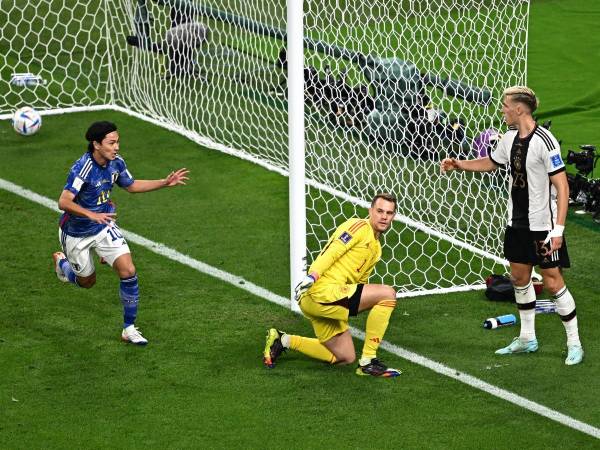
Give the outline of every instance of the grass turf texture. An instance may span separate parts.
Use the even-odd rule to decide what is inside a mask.
[[[358,379],[351,368],[329,368],[296,355],[285,355],[276,370],[266,372],[259,363],[265,328],[274,324],[288,331],[311,335],[310,325],[298,316],[132,245],[142,291],[140,325],[151,342],[146,350],[118,344],[120,317],[116,277],[100,266],[98,285],[88,292],[59,284],[52,273],[49,255],[57,249],[55,213],[0,190],[0,227],[11,250],[0,263],[1,302],[0,358],[4,364],[0,386],[0,448],[149,446],[154,447],[368,447],[449,448],[510,446],[594,448],[596,440],[384,353],[384,360],[406,372],[391,383]],[[15,135],[6,123],[0,129],[3,162],[0,176],[51,198],[57,198],[71,162],[85,150],[81,135],[92,119],[113,118],[122,130],[123,152],[133,173],[140,178],[162,177],[174,167],[189,166],[194,178],[185,191],[171,190],[135,196],[116,190],[120,225],[286,296],[288,290],[287,217],[287,180],[244,162],[201,149],[182,138],[116,113],[97,113],[45,118],[41,133],[26,140]],[[489,332],[480,328],[483,318],[514,311],[513,306],[483,301],[481,292],[404,300],[392,318],[388,340],[599,427],[598,332],[592,325],[598,321],[595,258],[598,229],[587,217],[569,217],[569,248],[575,268],[567,272],[568,284],[576,299],[586,354],[584,365],[568,369],[563,366],[564,330],[556,317],[544,316],[538,321],[539,353],[525,357],[497,358],[491,352],[511,340],[516,327]],[[542,99],[541,118],[554,118],[554,131],[566,146],[598,141],[598,83],[586,62],[597,50],[597,37],[586,32],[599,14],[593,1],[566,6],[556,1],[533,2],[531,14],[529,80]],[[556,27],[557,16],[569,31],[548,36],[548,27]],[[363,328],[364,317],[352,323]]]
[[[57,249],[56,213],[0,190],[0,229],[16,251],[1,261],[2,295],[0,311],[6,325],[0,336],[0,355],[5,366],[0,388],[3,417],[0,447],[23,448],[43,444],[47,447],[111,447],[116,442],[132,446],[303,448],[366,446],[418,448],[484,446],[490,442],[510,442],[518,446],[547,447],[561,444],[593,448],[594,439],[383,352],[382,358],[405,372],[398,380],[365,380],[354,375],[352,367],[329,367],[295,354],[284,355],[275,370],[265,370],[259,361],[264,331],[270,325],[311,336],[310,324],[300,317],[132,244],[142,295],[139,324],[151,342],[145,350],[118,343],[120,311],[116,278],[105,265],[98,268],[98,284],[91,290],[78,290],[55,280],[49,254]],[[183,138],[117,113],[103,112],[46,117],[43,132],[27,140],[17,137],[4,123],[0,133],[5,151],[0,176],[56,199],[71,161],[84,149],[64,143],[81,141],[81,128],[100,116],[120,124],[123,152],[134,175],[141,178],[161,177],[173,167],[188,166],[194,178],[187,187],[134,196],[118,189],[115,194],[121,226],[280,293],[287,295],[287,179],[230,157],[202,149]],[[594,300],[594,272],[588,243],[598,238],[597,230],[570,225],[569,246],[578,268],[566,277],[577,300],[587,358],[583,365],[568,369],[563,364],[564,331],[557,317],[544,316],[537,322],[541,348],[537,355],[499,359],[492,351],[511,340],[516,328],[487,332],[480,327],[484,318],[515,310],[512,305],[483,301],[481,292],[403,300],[394,314],[386,339],[598,427],[600,417],[594,402],[600,392],[597,376],[600,333],[589,325],[600,319]],[[352,323],[364,327],[364,316]]]
[[[112,37],[111,48],[112,79],[115,84],[114,99],[118,104],[127,104],[141,112],[162,115],[220,143],[255,154],[279,167],[287,167],[286,104],[276,93],[281,90],[281,75],[273,66],[282,41],[256,35],[212,19],[203,18],[211,31],[211,37],[200,53],[199,64],[207,74],[207,79],[164,77],[164,58],[126,46],[124,36],[130,33],[130,9],[128,3],[115,3],[106,30],[93,13],[99,6],[98,2],[83,5],[72,0],[60,8],[60,18],[47,2],[35,7],[20,1],[5,12],[8,22],[21,20],[21,26],[0,40],[0,49],[6,49],[8,64],[2,78],[9,79],[9,67],[19,58],[32,61],[34,72],[41,63],[43,76],[54,81],[46,87],[36,87],[35,95],[58,95],[60,106],[73,98],[76,104],[103,103],[111,100],[111,91],[104,85],[95,84],[93,76],[106,79],[107,53],[99,33],[107,32]],[[360,198],[368,198],[380,185],[393,192],[402,192],[398,207],[400,214],[496,254],[500,255],[498,208],[492,207],[506,203],[501,190],[488,189],[474,201],[460,201],[488,184],[479,180],[488,176],[440,177],[437,163],[414,161],[369,143],[346,130],[332,130],[321,112],[309,107],[307,118],[307,167],[311,178]],[[357,24],[340,30],[325,23],[322,39],[375,55],[390,56],[398,50],[399,56],[444,73],[450,66],[456,77],[461,77],[461,70],[478,73],[483,77],[472,81],[480,86],[493,84],[484,74],[501,72],[515,61],[503,62],[511,47],[510,40],[477,47],[483,54],[467,55],[468,50],[449,42],[441,24],[433,25],[432,9],[424,8],[420,15],[405,16],[408,23],[425,20],[420,26],[430,31],[435,42],[441,41],[449,50],[422,49],[414,45],[398,46],[398,42],[413,42],[412,28],[397,20],[395,12],[377,5],[383,16],[378,23],[368,24],[372,35],[358,40],[357,31],[363,28]],[[386,245],[395,255],[374,279],[410,289],[478,283],[485,273],[500,270],[488,260],[478,257],[473,265],[462,264],[466,251],[420,233],[399,227],[397,233],[386,236]],[[308,213],[311,226],[308,241],[312,257],[326,240],[333,224],[319,212],[335,210],[337,203],[326,196],[315,201]],[[267,6],[251,8],[253,18],[281,27],[285,2],[272,2]],[[474,8],[462,12],[477,19],[462,21],[455,32],[470,36],[494,22],[493,16],[475,14]],[[73,61],[65,74],[47,69],[52,66],[56,44],[63,36],[70,52],[60,52],[61,57],[72,55]],[[150,1],[149,6],[155,20],[150,33],[158,41],[168,22],[167,9]],[[479,107],[460,102],[451,102],[432,91],[434,103],[448,112],[469,116],[468,109]],[[340,61],[307,51],[307,63],[321,68],[329,63],[338,74]],[[8,103],[26,103],[32,90],[9,89]],[[440,59],[439,54],[448,54],[448,60],[475,60],[482,64],[479,70],[453,63],[449,65]],[[321,9],[307,11],[307,27],[309,34],[323,15]],[[68,72],[90,74],[90,82],[73,88]],[[46,18],[46,30],[38,43],[30,31],[43,26],[33,19],[37,15]],[[226,10],[245,11],[239,1],[214,4]],[[82,52],[90,41],[101,42],[94,52]],[[468,123],[471,134],[490,125]],[[350,72],[351,83],[364,82],[362,75]],[[326,7],[340,15],[345,5],[332,5]],[[98,99],[86,92],[91,85],[97,85]],[[395,4],[397,12],[405,11],[409,2]],[[496,98],[503,87],[492,85]],[[78,36],[77,45],[69,45],[73,36]],[[141,81],[144,93],[135,88]],[[392,33],[391,40],[379,32]],[[65,92],[59,93],[65,77]],[[464,207],[453,206],[454,198]],[[63,31],[62,21],[70,23]],[[20,38],[13,40],[7,38],[14,34]],[[320,197],[313,189],[311,196]],[[21,102],[14,99],[21,94]]]

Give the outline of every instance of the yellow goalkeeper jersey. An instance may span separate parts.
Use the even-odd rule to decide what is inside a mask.
[[[337,228],[319,255],[309,268],[309,273],[315,272],[320,276],[311,289],[317,290],[322,286],[329,284],[349,284],[366,283],[375,265],[381,257],[381,246],[379,240],[375,238],[373,230],[368,219],[353,218],[345,222]]]

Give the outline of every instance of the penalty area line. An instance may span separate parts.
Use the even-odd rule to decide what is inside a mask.
[[[514,393],[486,382],[468,374],[457,370],[391,343],[387,341],[382,341],[381,348],[410,362],[429,369],[439,374],[453,379],[561,424],[596,438],[600,440],[600,429],[571,417]],[[155,253],[192,268],[200,272],[218,279],[285,308],[290,309],[290,300],[237,276],[216,268],[179,252],[163,244],[152,241],[132,232],[121,229],[128,240]],[[57,206],[57,202],[6,180],[0,178],[0,188],[57,212],[61,212]],[[353,336],[364,341],[365,337],[364,332],[354,327],[349,327]]]

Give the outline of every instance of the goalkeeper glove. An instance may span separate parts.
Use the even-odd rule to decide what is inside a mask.
[[[299,301],[300,297],[313,285],[318,277],[314,272],[305,276],[302,280],[295,288],[295,301]]]
[[[562,237],[563,235],[564,227],[565,229],[564,225],[558,225],[558,224],[554,226],[554,227],[548,234],[545,240],[544,239],[544,244],[546,244],[551,241],[552,238],[557,237]]]

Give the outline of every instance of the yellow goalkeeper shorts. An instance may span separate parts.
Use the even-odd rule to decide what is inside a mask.
[[[309,292],[302,297],[299,306],[303,313],[311,322],[317,338],[322,344],[335,336],[348,330],[348,319],[350,315],[355,316],[358,312],[358,308],[363,286],[362,284],[352,284],[350,285],[331,285],[321,286],[317,289],[310,289]]]

